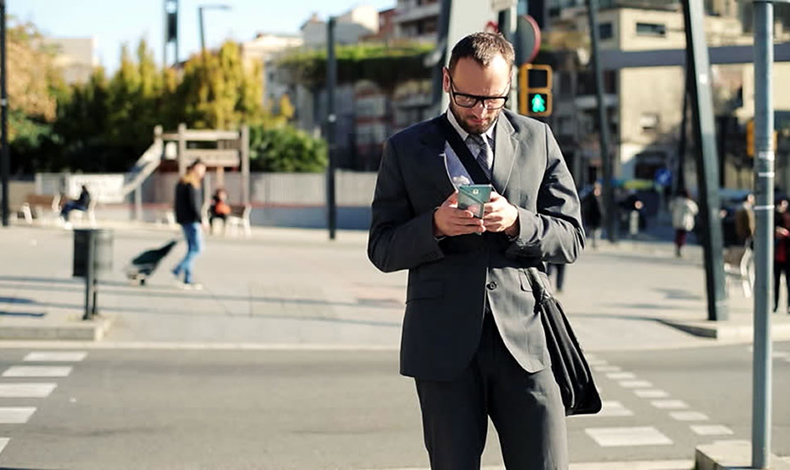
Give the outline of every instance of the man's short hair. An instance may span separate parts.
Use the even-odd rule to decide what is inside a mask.
[[[511,68],[515,60],[515,53],[512,44],[505,39],[500,33],[478,32],[469,35],[460,40],[452,49],[448,70],[453,71],[455,66],[459,59],[464,58],[472,58],[482,66],[488,66],[493,59],[497,56],[502,56]]]

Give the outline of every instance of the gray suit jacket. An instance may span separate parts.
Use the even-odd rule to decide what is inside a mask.
[[[449,380],[458,376],[468,365],[477,349],[487,300],[504,343],[521,366],[529,372],[536,372],[550,365],[541,322],[534,309],[535,300],[524,268],[542,266],[542,262],[569,263],[575,260],[584,244],[579,202],[574,183],[549,127],[537,121],[504,110],[497,123],[495,158],[492,179],[496,191],[518,208],[520,231],[519,237],[511,242],[504,234],[467,235],[436,240],[433,234],[433,212],[455,190],[446,171],[445,139],[437,118],[414,125],[394,135],[386,142],[372,205],[372,220],[368,243],[368,256],[375,266],[385,272],[409,269],[407,297],[401,344],[401,374],[427,380]]]

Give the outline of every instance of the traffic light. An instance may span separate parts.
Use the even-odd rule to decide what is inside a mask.
[[[552,71],[551,67],[547,65],[531,64],[523,64],[519,70],[519,113],[529,116],[547,116],[551,114],[552,110]]]

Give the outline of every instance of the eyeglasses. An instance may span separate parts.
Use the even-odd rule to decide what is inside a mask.
[[[448,77],[450,81],[450,90],[452,98],[456,105],[465,108],[474,108],[479,102],[482,103],[484,108],[496,110],[504,107],[509,97],[507,96],[484,96],[461,93],[456,92],[454,88],[454,83],[452,78],[448,72]],[[508,84],[508,89],[511,87]]]

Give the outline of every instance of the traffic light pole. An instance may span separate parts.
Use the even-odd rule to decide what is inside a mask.
[[[713,321],[727,320],[728,316],[725,291],[722,254],[723,250],[722,227],[719,211],[719,185],[717,157],[711,88],[711,74],[703,21],[703,7],[701,2],[688,1],[683,3],[687,48],[687,61],[692,109],[694,136],[697,159],[701,227],[703,235],[704,263],[705,267],[708,315],[708,320]]]
[[[609,128],[603,90],[603,74],[600,62],[599,33],[597,11],[597,0],[588,0],[590,31],[592,50],[592,61],[595,77],[599,127],[600,154],[603,168],[603,188],[605,225],[607,233],[607,238],[612,244],[617,241],[616,215],[617,211],[614,198],[613,177],[613,163],[609,148]]]
[[[773,6],[771,2],[754,0],[754,67],[755,101],[754,137],[755,207],[756,230],[754,243],[755,257],[754,261],[755,277],[754,300],[754,327],[752,429],[752,468],[761,469],[768,468],[770,464],[772,381],[771,359],[772,355],[771,328],[769,305],[772,288],[771,268],[774,243],[774,170],[775,158],[772,135],[774,121],[772,97],[773,31]]]
[[[335,98],[336,78],[335,33],[336,21],[335,17],[330,17],[327,27],[327,93],[328,113],[326,125],[329,163],[327,169],[327,199],[329,238],[333,241],[336,237],[336,228],[337,214],[335,185],[336,135],[336,121]]]

